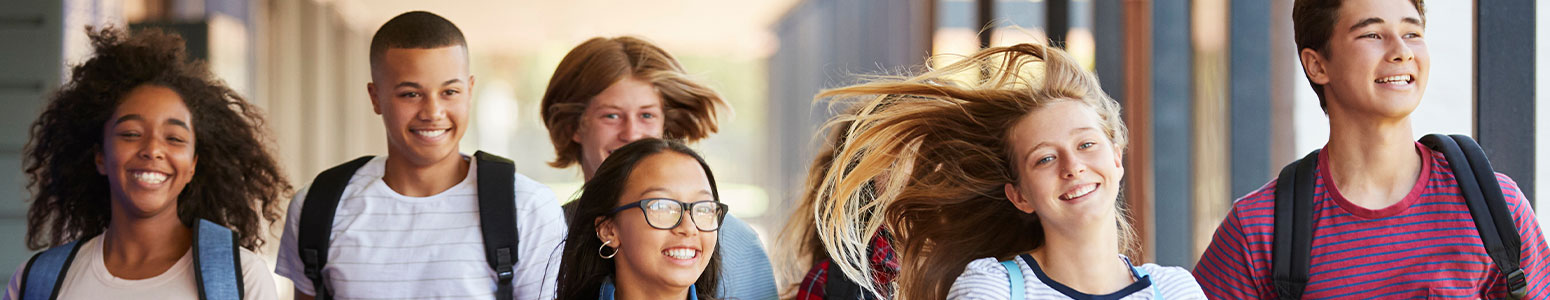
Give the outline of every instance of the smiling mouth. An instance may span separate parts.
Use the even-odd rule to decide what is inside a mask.
[[[1066,193],[1059,196],[1058,198],[1061,200],[1067,200],[1067,201],[1085,196],[1097,190],[1098,184],[1096,183],[1091,183],[1078,186],[1070,190]]]
[[[164,182],[171,176],[168,174],[159,172],[147,171],[132,171],[130,174],[135,180],[146,185],[156,185]]]
[[[1414,82],[1413,76],[1409,75],[1395,75],[1377,79],[1373,82],[1380,84],[1403,85],[1410,84]]]
[[[450,132],[451,128],[447,129],[443,129],[421,130],[410,130],[415,134],[425,138],[432,139],[440,137],[445,135]]]
[[[687,260],[697,258],[700,252],[701,251],[697,250],[688,248],[670,248],[672,249],[663,250],[662,254],[671,258],[681,260]]]

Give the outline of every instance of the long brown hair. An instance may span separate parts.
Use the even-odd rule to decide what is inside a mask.
[[[143,85],[163,86],[175,91],[191,113],[195,139],[196,175],[177,196],[177,213],[183,224],[191,226],[195,219],[206,219],[235,230],[239,245],[252,250],[263,244],[261,227],[280,218],[278,200],[292,191],[265,143],[268,139],[261,112],[214,77],[202,62],[188,61],[182,37],[153,30],[130,35],[117,29],[88,30],[88,35],[95,52],[89,60],[72,68],[70,81],[53,94],[46,109],[30,127],[31,136],[25,150],[24,167],[33,196],[27,219],[27,247],[36,250],[99,234],[106,229],[110,216],[110,189],[107,177],[97,172],[94,156],[103,146],[105,124],[130,90]]]
[[[718,131],[717,118],[718,110],[727,109],[727,105],[718,93],[707,86],[693,80],[675,58],[664,50],[642,39],[625,36],[612,38],[593,38],[575,47],[561,61],[551,78],[540,105],[541,116],[548,131],[557,156],[549,165],[556,168],[564,168],[580,161],[581,145],[571,139],[580,126],[582,115],[592,99],[614,83],[624,78],[631,77],[650,83],[663,100],[663,138],[694,142]]]
[[[1120,150],[1126,145],[1126,130],[1120,119],[1118,104],[1100,89],[1096,79],[1061,50],[1033,43],[986,49],[948,66],[909,78],[888,78],[822,92],[818,97],[858,101],[859,109],[854,115],[842,115],[830,121],[826,126],[841,126],[849,121],[846,137],[816,188],[821,193],[813,208],[817,233],[842,274],[870,289],[874,289],[866,256],[867,240],[881,228],[888,227],[902,268],[895,286],[899,299],[941,299],[969,261],[984,257],[1008,258],[1043,245],[1042,227],[1036,215],[1020,212],[1005,197],[1003,184],[1017,182],[1006,140],[1013,125],[1028,114],[1054,101],[1077,101],[1091,106],[1101,117],[1105,133]],[[1117,203],[1122,252],[1130,252],[1133,244],[1127,220]]]
[[[845,132],[848,128],[847,124],[832,127],[819,151],[810,164],[801,196],[796,207],[791,214],[777,238],[775,249],[776,254],[777,277],[779,284],[779,291],[783,299],[795,297],[800,284],[808,271],[815,263],[829,258],[816,229],[813,211],[819,196],[820,183],[832,162],[838,146],[842,143]]]

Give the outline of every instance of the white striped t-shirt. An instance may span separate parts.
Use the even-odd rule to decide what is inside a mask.
[[[1015,258],[1023,276],[1026,299],[1114,299],[1137,300],[1154,299],[1154,289],[1161,288],[1157,292],[1166,300],[1188,299],[1206,299],[1199,285],[1188,271],[1179,267],[1165,267],[1154,264],[1145,264],[1139,267],[1149,273],[1151,284],[1137,289],[1128,288],[1117,293],[1108,295],[1086,295],[1072,290],[1057,282],[1048,285],[1042,272],[1029,264],[1020,256]],[[988,257],[971,261],[960,276],[952,283],[947,299],[1010,299],[1011,287],[1006,269],[996,258]],[[1059,286],[1067,290],[1064,294],[1054,286]]]
[[[333,221],[327,264],[323,270],[336,299],[489,299],[494,295],[496,275],[485,259],[478,209],[475,158],[465,155],[470,165],[465,179],[447,190],[429,197],[408,197],[394,191],[382,181],[386,156],[380,156],[367,163],[354,174],[344,192]],[[559,260],[557,249],[567,229],[560,209],[550,188],[517,173],[515,179],[518,245],[513,286],[516,299],[552,299]],[[289,207],[275,273],[291,279],[302,294],[315,295],[313,283],[303,273],[304,267],[297,253],[297,231],[306,189],[296,194]]]

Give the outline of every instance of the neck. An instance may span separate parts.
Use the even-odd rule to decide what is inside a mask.
[[[471,162],[460,155],[434,162],[422,164],[418,164],[409,160],[406,156],[390,154],[386,161],[383,179],[389,188],[402,195],[413,197],[425,197],[438,194],[450,188],[463,180],[467,175]]]
[[[658,284],[650,284],[621,272],[615,280],[615,290],[614,299],[623,300],[654,299],[686,299],[692,286],[678,287],[674,287]]]
[[[114,210],[102,242],[104,264],[110,273],[116,277],[130,279],[143,279],[162,274],[186,254],[192,245],[193,235],[192,229],[183,225],[174,210],[147,218],[130,216],[120,210]]]
[[[1047,276],[1078,291],[1089,294],[1108,294],[1124,288],[1134,281],[1126,264],[1119,257],[1118,230],[1112,221],[1076,231],[1065,233],[1045,227],[1045,244],[1032,253],[1041,268]]]
[[[1397,120],[1382,120],[1336,117],[1332,114],[1330,120],[1331,134],[1327,145],[1328,165],[1333,182],[1345,199],[1361,207],[1372,209],[1384,208],[1399,202],[1407,195],[1419,177],[1422,167],[1412,135],[1411,123],[1407,117]]]

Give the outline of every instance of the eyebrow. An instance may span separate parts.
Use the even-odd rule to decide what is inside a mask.
[[[625,108],[616,105],[610,104],[598,104],[600,108],[619,109],[623,109]],[[654,108],[662,106],[660,103],[654,103],[652,104],[644,105],[638,108]]]
[[[143,121],[145,119],[141,115],[135,114],[128,114],[121,117],[114,122],[115,126],[121,123],[133,120]]]
[[[114,123],[115,126],[121,123],[129,121],[145,121],[144,117],[138,114],[130,114],[119,117]],[[175,125],[186,129],[191,129],[186,122],[180,119],[172,118],[167,121],[170,125]]]
[[[648,194],[654,192],[659,192],[670,193],[671,191],[664,187],[650,187],[643,191],[639,196],[644,197]],[[712,195],[709,189],[703,189],[698,192],[704,195]]]
[[[1375,17],[1364,19],[1350,27],[1348,31],[1355,31],[1363,27],[1370,25],[1378,24],[1382,24],[1386,22],[1383,19]],[[1412,17],[1406,17],[1401,19],[1401,23],[1407,23],[1419,26],[1424,26],[1419,19]]]

